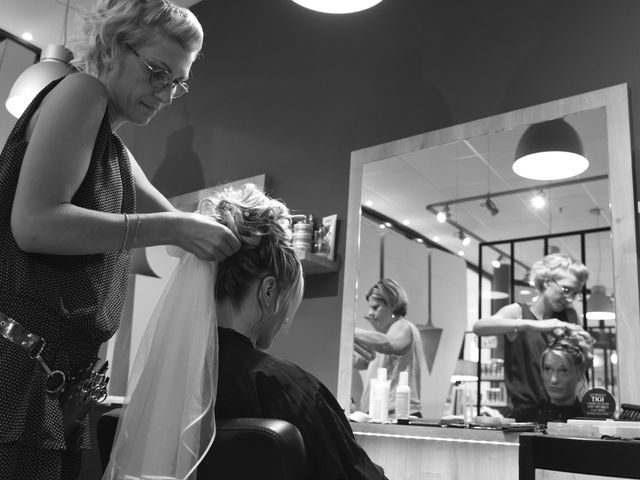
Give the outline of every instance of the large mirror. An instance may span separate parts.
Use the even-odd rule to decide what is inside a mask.
[[[404,276],[411,288],[408,319],[427,332],[439,327],[438,341],[445,344],[422,372],[423,415],[437,417],[446,412],[445,400],[450,398],[451,375],[476,374],[475,366],[482,351],[473,335],[465,333],[479,316],[490,314],[497,307],[496,302],[517,299],[527,302],[526,276],[528,267],[545,253],[558,249],[584,261],[591,273],[584,295],[573,304],[582,324],[586,325],[587,299],[594,286],[615,301],[615,321],[597,322],[594,326],[608,329],[616,355],[611,363],[611,351],[604,353],[609,364],[596,374],[599,383],[603,376],[619,402],[640,401],[640,382],[634,381],[634,367],[640,360],[640,352],[633,346],[640,338],[635,212],[627,91],[625,84],[579,95],[352,152],[346,251],[338,399],[347,411],[357,408],[361,377],[353,368],[354,328],[366,328],[364,295],[372,282],[383,276]],[[581,138],[590,167],[582,174],[565,180],[543,181],[525,179],[514,174],[511,166],[518,141],[529,125],[562,118],[573,127]],[[530,204],[530,199],[541,192],[548,203],[538,210]],[[498,268],[508,264],[509,278],[501,287]],[[435,214],[448,208],[449,217],[443,224],[438,221]],[[427,274],[416,274],[416,266],[426,265]],[[461,237],[472,240],[464,246]]]

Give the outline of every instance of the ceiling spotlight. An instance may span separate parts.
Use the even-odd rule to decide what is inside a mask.
[[[554,180],[572,177],[584,172],[589,167],[589,162],[584,155],[582,142],[576,130],[562,118],[549,121],[533,124],[523,134],[517,146],[514,163],[512,167],[514,172],[522,177],[537,180]]]
[[[494,216],[498,214],[499,210],[488,194],[485,200],[481,205],[483,207],[487,208],[487,209],[493,217]]]
[[[541,189],[536,195],[532,197],[530,201],[532,206],[537,209],[540,209],[544,207],[546,203],[545,196],[544,192]]]
[[[497,258],[492,261],[492,266],[497,269],[501,267],[503,258],[504,258],[503,255],[499,255]]]
[[[439,223],[445,223],[450,216],[451,216],[450,211],[449,205],[445,205],[442,211],[439,212],[436,216],[437,219]]]
[[[458,230],[458,231],[454,233],[454,236],[460,239],[462,243],[463,246],[467,246],[470,244],[471,240],[470,238],[466,236],[464,232],[462,230]]]

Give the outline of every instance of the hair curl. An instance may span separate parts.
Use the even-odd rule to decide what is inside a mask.
[[[588,369],[593,365],[593,350],[595,343],[595,339],[587,331],[580,329],[566,329],[552,340],[544,351],[541,357],[542,365],[547,355],[552,352],[557,354],[562,357],[565,361],[574,366],[581,378],[584,378]]]
[[[545,281],[555,279],[557,274],[557,270],[566,270],[575,276],[578,281],[582,284],[586,283],[588,276],[588,270],[586,266],[569,255],[558,253],[553,253],[546,256],[532,265],[530,274],[531,282],[539,292],[544,291],[544,285]]]
[[[286,317],[289,322],[301,302],[304,284],[301,264],[291,245],[291,229],[290,212],[284,203],[269,197],[258,187],[252,184],[246,184],[240,187],[229,187],[210,197],[202,199],[198,206],[198,212],[213,217],[220,223],[228,227],[241,242],[241,249],[218,264],[215,292],[215,297],[218,302],[228,298],[235,307],[239,307],[248,294],[251,281],[261,279],[268,275],[274,275],[280,290],[276,309],[285,308],[287,313]]]
[[[167,0],[99,0],[93,9],[80,15],[78,28],[80,33],[71,45],[74,52],[73,65],[79,70],[97,76],[104,70],[105,55],[118,50],[126,43],[136,48],[144,44],[155,34],[159,34],[176,42],[188,52],[196,54],[201,51],[203,39],[203,29],[196,17],[189,9],[175,5]]]
[[[391,310],[394,315],[402,316],[403,317],[407,315],[408,309],[408,298],[406,293],[399,283],[392,279],[386,278],[378,281],[368,292],[365,297],[367,301],[373,296],[382,299]]]

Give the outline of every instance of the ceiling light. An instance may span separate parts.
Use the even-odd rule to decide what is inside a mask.
[[[497,269],[498,267],[499,269],[502,265],[503,255],[499,255],[497,258],[492,261],[492,266]]]
[[[556,119],[550,121],[534,124],[528,127],[520,139],[516,149],[515,159],[512,167],[514,172],[521,177],[537,180],[554,180],[572,177],[580,174],[588,168],[589,162],[584,156],[581,139],[573,127],[563,119]]]
[[[421,238],[417,238],[416,240],[418,243],[422,243],[425,241]]]
[[[465,255],[465,252],[462,250],[460,250],[457,252],[458,256],[462,256],[461,257]]]
[[[370,200],[369,200],[365,202],[365,205],[369,207],[372,207],[373,206],[373,202]]]
[[[435,243],[439,243],[440,241],[440,240],[439,236],[435,235],[432,239]]]
[[[65,47],[61,45],[49,44],[42,51],[40,61],[28,67],[16,80],[12,87],[6,102],[6,108],[14,117],[19,118],[30,103],[41,90],[51,82],[63,76],[73,72],[75,70],[68,64],[72,57],[72,53]]]
[[[436,216],[437,219],[439,223],[445,223],[447,220],[451,216],[450,211],[449,205],[445,205],[442,211],[438,212]]]
[[[593,285],[591,288],[591,293],[587,299],[587,311],[586,316],[587,320],[615,320],[615,311],[613,303],[610,297],[606,295],[606,288],[602,285]]]
[[[458,230],[458,231],[454,233],[454,236],[460,239],[462,243],[463,246],[467,246],[470,244],[471,240],[470,238],[466,236],[464,232],[462,230]]]
[[[544,192],[541,189],[536,195],[531,198],[530,202],[533,207],[537,209],[540,209],[544,207],[546,203],[545,196]]]
[[[357,12],[370,8],[381,2],[383,0],[292,0],[297,4],[309,9],[324,13],[341,14]]]
[[[405,220],[401,223],[404,223],[402,224],[406,226],[410,225],[410,220]]]
[[[489,195],[488,195],[483,203],[481,203],[481,206],[487,208],[487,209],[493,217],[494,216],[498,214],[499,210]]]
[[[33,39],[33,35],[29,32],[24,32],[20,37],[26,41],[32,41]]]

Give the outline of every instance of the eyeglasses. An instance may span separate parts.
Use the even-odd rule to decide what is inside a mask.
[[[172,95],[173,99],[180,97],[189,92],[189,85],[185,82],[176,80],[172,80],[172,76],[170,72],[164,69],[155,69],[150,65],[139,55],[137,51],[127,44],[125,44],[136,56],[150,71],[149,82],[152,87],[159,90],[164,88],[171,87]]]
[[[557,280],[552,278],[551,281],[559,288],[561,292],[564,297],[569,299],[574,298],[578,295],[580,294],[580,290],[572,290],[571,288],[561,285],[557,282]]]

